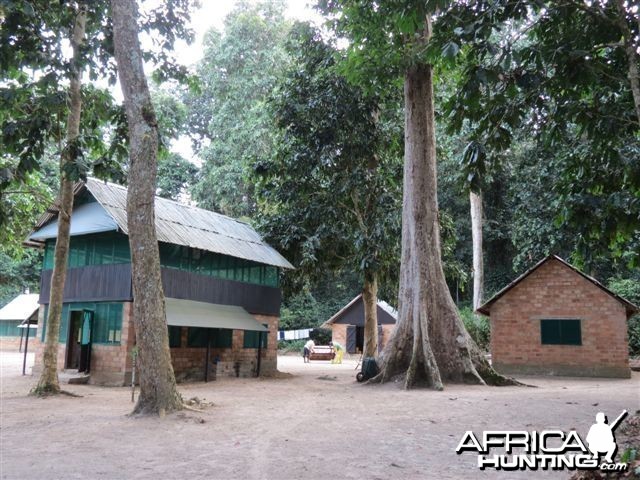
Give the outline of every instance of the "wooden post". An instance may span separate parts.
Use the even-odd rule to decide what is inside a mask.
[[[205,383],[209,382],[208,381],[209,373],[210,346],[211,342],[211,330],[209,327],[207,330],[207,345],[205,361]]]
[[[28,349],[29,333],[30,323],[27,323],[27,329],[25,344],[23,363],[22,376],[26,375],[26,365]]]
[[[24,333],[24,329],[19,329],[21,330],[20,343],[19,349],[19,353],[22,352],[22,346]],[[27,334],[28,336],[28,333]]]
[[[258,377],[260,376],[261,364],[262,341],[262,337],[263,333],[261,330],[259,333],[259,341],[258,348],[257,361],[256,376]]]

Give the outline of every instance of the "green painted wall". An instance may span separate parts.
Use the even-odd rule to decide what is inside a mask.
[[[94,314],[92,341],[95,344],[119,345],[121,339],[123,304],[119,302],[83,302],[81,303],[65,303],[63,306],[59,338],[59,343],[66,343],[68,336],[69,322],[71,311],[93,310]],[[46,332],[48,313],[48,304],[45,307],[43,327],[41,333],[41,339],[44,343]]]
[[[199,250],[177,245],[160,243],[160,253],[161,265],[166,268],[172,268],[215,277],[248,283],[275,287],[279,286],[279,268],[228,256]],[[78,236],[71,237],[68,267],[73,268],[94,265],[104,265],[130,263],[130,255],[128,237],[122,233],[112,232]],[[43,270],[53,269],[55,240],[47,240],[45,249]]]
[[[103,233],[71,237],[68,264],[68,268],[73,268],[94,265],[104,265],[130,263],[130,254],[129,250],[128,237],[120,233],[114,232],[107,232]],[[44,255],[43,266],[44,270],[53,269],[54,259],[55,239],[47,240]]]
[[[21,321],[0,321],[0,337],[20,337],[22,329],[18,328],[18,325],[20,325]],[[29,336],[35,338],[36,330],[31,328],[29,330]]]

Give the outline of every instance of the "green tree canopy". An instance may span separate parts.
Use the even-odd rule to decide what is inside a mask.
[[[197,69],[201,84],[200,93],[188,96],[186,100],[189,110],[189,124],[196,146],[202,147],[198,153],[203,162],[201,179],[192,191],[200,206],[237,217],[250,216],[256,209],[252,183],[249,179],[251,167],[256,159],[270,156],[274,146],[273,130],[266,103],[280,72],[286,67],[287,59],[283,46],[289,27],[283,15],[284,1],[266,1],[253,4],[239,2],[225,20],[223,32],[209,31],[204,40],[204,57]]]
[[[540,162],[556,180],[548,184],[556,199],[556,225],[562,222],[577,235],[576,259],[588,266],[590,257],[612,250],[620,256],[638,242],[640,234],[640,166],[637,161],[640,110],[636,108],[638,97],[638,29],[637,14],[630,5],[615,1],[588,3],[578,0],[563,2],[526,3],[506,1],[480,3],[476,11],[456,3],[445,15],[458,22],[450,21],[452,28],[442,33],[441,44],[448,38],[459,58],[460,73],[455,91],[446,106],[450,131],[468,129],[469,137],[491,156],[505,152],[526,135],[539,143]]]
[[[255,164],[261,180],[259,191],[263,216],[262,229],[288,253],[298,267],[297,275],[307,278],[322,274],[323,270],[348,267],[361,271],[377,272],[382,276],[397,269],[400,226],[400,155],[398,130],[385,128],[384,107],[379,98],[365,94],[362,90],[349,84],[336,70],[335,57],[338,52],[322,40],[319,33],[306,24],[297,24],[293,31],[287,47],[293,63],[275,92],[273,100],[276,126],[280,129],[275,156]]]

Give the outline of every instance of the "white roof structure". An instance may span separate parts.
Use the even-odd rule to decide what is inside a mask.
[[[332,324],[346,311],[353,305],[357,302],[362,298],[362,294],[359,294],[329,319],[322,324],[323,327],[326,327]],[[395,320],[397,320],[397,311],[391,305],[384,301],[377,299],[377,306],[383,310],[391,316]]]
[[[38,294],[20,294],[0,310],[0,320],[17,320],[24,321],[30,318],[39,308],[38,300],[39,296]]]
[[[158,241],[185,246],[283,268],[292,269],[292,265],[272,247],[263,241],[260,235],[248,224],[215,212],[183,204],[156,196],[155,203],[156,232]],[[75,196],[87,190],[97,202],[79,205],[72,214],[71,225],[71,235],[77,235],[118,230],[128,234],[126,203],[128,188],[89,177],[86,182],[79,182],[75,187]],[[27,242],[39,242],[57,236],[57,209],[54,204],[40,219],[34,231],[28,238]]]

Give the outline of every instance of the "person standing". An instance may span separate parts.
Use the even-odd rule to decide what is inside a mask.
[[[340,343],[331,341],[330,344],[335,354],[333,359],[332,359],[331,363],[336,364],[341,364],[342,362],[343,357],[344,353],[344,349]]]
[[[309,339],[304,346],[303,351],[303,357],[304,363],[309,363],[310,361],[310,355],[313,351],[315,344],[313,340]]]

